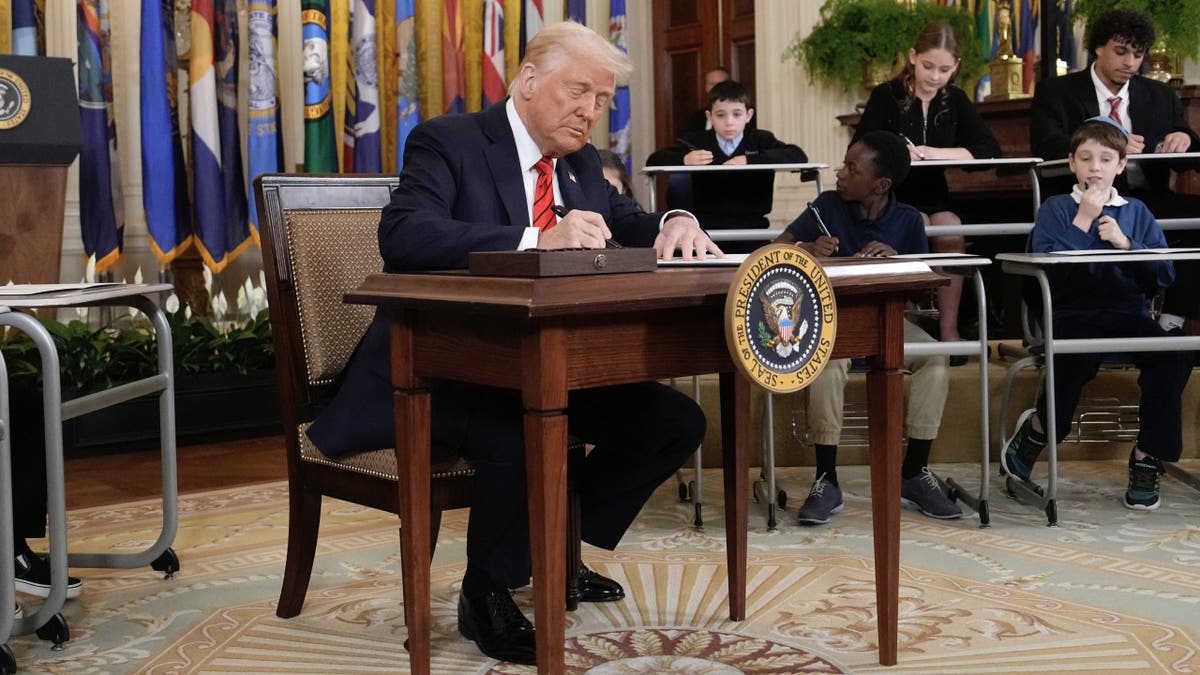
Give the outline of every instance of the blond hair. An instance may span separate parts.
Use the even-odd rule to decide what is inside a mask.
[[[527,63],[547,72],[555,71],[567,59],[576,59],[593,63],[612,73],[617,84],[626,82],[635,68],[627,55],[592,29],[573,21],[562,21],[545,26],[527,43],[524,57],[521,62],[518,71]],[[513,77],[508,90],[510,95],[515,93],[519,77]]]

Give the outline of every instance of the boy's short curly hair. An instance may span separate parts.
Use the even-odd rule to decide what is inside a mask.
[[[1148,17],[1136,11],[1125,9],[1116,9],[1098,16],[1089,27],[1087,37],[1087,50],[1089,58],[1094,57],[1095,50],[1112,40],[1127,44],[1136,51],[1147,52],[1156,40],[1156,30]]]
[[[874,130],[863,135],[858,141],[874,152],[874,163],[877,174],[892,180],[893,186],[899,185],[907,176],[911,167],[911,157],[906,143],[900,136],[892,132],[883,130]]]

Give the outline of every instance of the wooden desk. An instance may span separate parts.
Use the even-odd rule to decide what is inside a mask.
[[[430,399],[422,380],[440,378],[522,390],[525,409],[527,478],[539,673],[560,673],[564,667],[564,642],[567,408],[567,390],[718,372],[720,380],[730,618],[745,619],[748,505],[749,381],[734,372],[727,350],[723,325],[725,298],[735,270],[731,268],[661,269],[654,273],[537,279],[476,277],[462,273],[372,274],[345,301],[382,306],[391,312],[392,378],[395,388],[396,448],[400,479],[401,551],[408,564],[403,591],[412,673],[430,673],[428,602],[430,593],[429,485]],[[868,398],[872,452],[871,464],[880,655],[882,665],[896,663],[899,551],[900,447],[903,400],[903,310],[906,293],[947,283],[939,274],[902,275],[833,279],[838,305],[838,332],[833,357],[869,356]]]

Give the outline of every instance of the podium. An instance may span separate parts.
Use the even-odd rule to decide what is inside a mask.
[[[17,283],[57,283],[59,279],[68,168],[80,152],[82,135],[72,62],[65,58],[15,56],[0,55],[0,195],[4,196],[4,207],[0,211],[0,285],[13,281]]]

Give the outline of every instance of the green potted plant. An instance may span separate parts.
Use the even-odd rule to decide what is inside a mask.
[[[811,81],[849,90],[861,85],[868,89],[895,75],[918,33],[925,25],[937,21],[947,23],[954,29],[962,44],[963,57],[958,76],[959,81],[967,81],[979,75],[985,64],[981,44],[975,33],[974,19],[968,11],[930,3],[908,5],[894,0],[827,0],[820,9],[821,20],[807,37],[797,37],[784,53],[784,58],[797,60],[805,65]]]
[[[1075,0],[1072,14],[1074,22],[1084,25],[1085,31],[1090,30],[1092,22],[1102,14],[1115,9],[1124,9],[1136,11],[1149,17],[1159,35],[1159,40],[1151,50],[1151,61],[1163,55],[1169,64],[1158,63],[1155,68],[1173,68],[1177,59],[1186,58],[1196,60],[1200,55],[1200,3],[1195,0]]]

